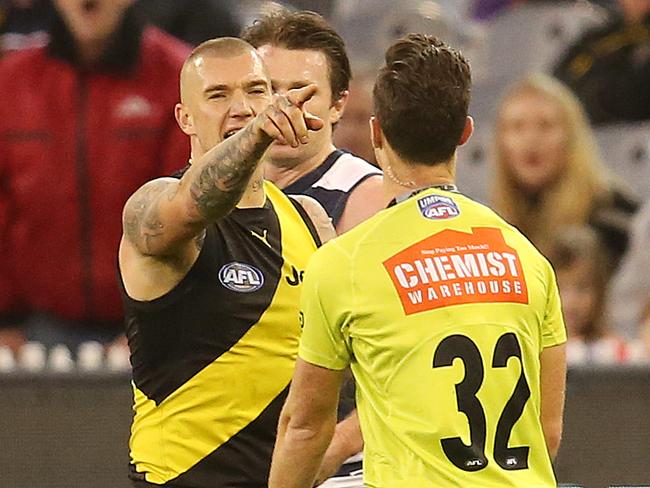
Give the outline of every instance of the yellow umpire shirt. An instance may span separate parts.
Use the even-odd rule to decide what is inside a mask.
[[[306,272],[301,304],[304,324],[299,356],[309,363],[338,371],[350,365],[357,383],[357,404],[365,443],[364,454],[364,481],[369,488],[472,487],[550,487],[556,484],[540,421],[540,354],[543,349],[567,341],[554,272],[548,262],[523,235],[488,208],[454,192],[431,187],[387,209],[321,248],[312,258]]]

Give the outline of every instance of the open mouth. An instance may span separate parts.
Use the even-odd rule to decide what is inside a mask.
[[[233,128],[235,129],[230,129],[223,134],[223,138],[224,140],[234,135],[242,129],[243,128]]]
[[[80,5],[82,6],[82,10],[87,13],[90,13],[94,11],[98,8],[99,4],[100,3],[96,0],[86,0]]]

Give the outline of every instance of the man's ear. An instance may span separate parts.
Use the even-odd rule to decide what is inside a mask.
[[[343,115],[347,102],[349,98],[349,91],[345,90],[336,101],[334,101],[330,110],[329,120],[330,124],[334,124],[338,122]]]
[[[193,123],[193,119],[191,115],[185,106],[181,103],[177,103],[174,108],[174,112],[176,120],[180,128],[186,135],[190,136],[195,135],[195,132]]]
[[[465,125],[458,145],[461,146],[467,142],[471,136],[474,130],[474,121],[472,117],[468,115],[466,118]]]
[[[371,116],[369,120],[370,133],[372,145],[374,149],[379,149],[383,148],[384,144],[383,133],[380,126],[379,120],[375,116]]]

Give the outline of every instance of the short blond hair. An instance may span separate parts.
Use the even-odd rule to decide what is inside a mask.
[[[233,37],[224,37],[207,40],[196,46],[184,62],[180,75],[180,84],[181,100],[185,100],[183,87],[185,86],[188,75],[196,60],[205,56],[224,58],[238,56],[249,52],[257,54],[255,48],[245,41],[241,39]]]

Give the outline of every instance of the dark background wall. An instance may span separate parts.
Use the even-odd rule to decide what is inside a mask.
[[[40,375],[16,374],[0,375],[0,488],[129,488],[127,476],[129,426],[132,417],[130,378],[122,374],[76,374]],[[650,368],[573,369],[569,374],[563,446],[555,465],[560,483],[573,483],[589,488],[598,488],[613,485],[650,485]]]

